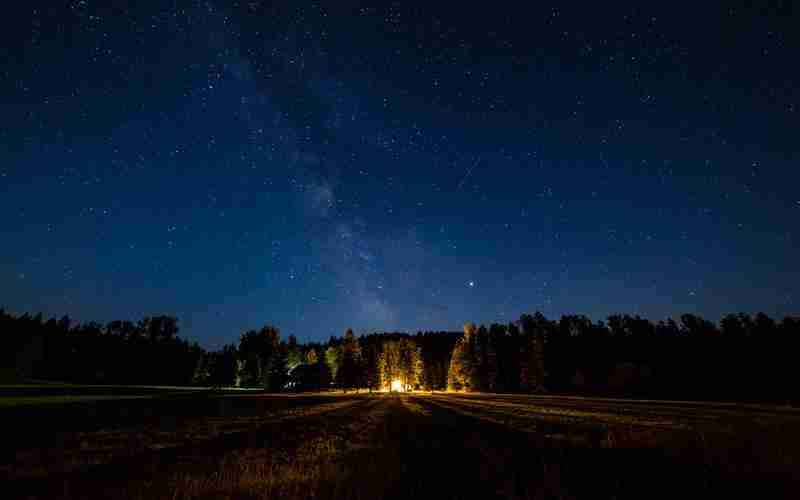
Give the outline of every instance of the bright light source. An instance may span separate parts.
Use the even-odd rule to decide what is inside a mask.
[[[391,383],[391,391],[402,392],[403,390],[403,385],[400,379],[393,379]]]

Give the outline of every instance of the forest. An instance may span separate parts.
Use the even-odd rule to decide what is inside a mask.
[[[14,315],[0,309],[0,333],[5,347],[0,352],[0,382],[47,381],[87,384],[125,384],[218,387],[258,387],[270,392],[331,390],[408,391],[412,390],[511,393],[545,393],[675,399],[787,402],[800,401],[800,392],[790,381],[797,377],[793,362],[800,345],[800,318],[790,317],[777,321],[765,314],[728,314],[718,324],[693,314],[656,322],[628,314],[610,316],[604,321],[593,321],[584,315],[567,315],[552,320],[539,313],[521,315],[518,321],[485,325],[465,324],[463,331],[387,332],[357,336],[350,330],[325,342],[300,343],[293,334],[283,339],[278,329],[270,325],[243,332],[237,342],[209,351],[180,337],[177,317],[149,316],[137,322],[119,320],[106,323],[74,323],[67,317],[44,320],[41,315]]]

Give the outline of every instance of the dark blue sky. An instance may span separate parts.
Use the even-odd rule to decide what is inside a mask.
[[[26,2],[4,20],[0,66],[0,308],[102,321],[161,313],[178,315],[184,334],[212,348],[236,339],[242,330],[271,323],[303,340],[318,340],[352,327],[359,333],[376,330],[456,329],[465,321],[510,321],[524,312],[583,313],[599,320],[613,312],[638,313],[656,319],[692,311],[716,320],[726,312],[761,311],[780,316],[800,311],[800,216],[798,16],[792,3],[753,8],[733,2],[627,6],[565,7],[563,2],[535,7],[446,5],[331,2],[151,2],[125,9],[87,0],[53,8],[57,2]]]

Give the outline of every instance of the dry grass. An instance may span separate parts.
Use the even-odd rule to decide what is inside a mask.
[[[236,404],[247,403],[262,407],[253,414],[244,414],[221,400],[211,415],[205,414],[179,418],[173,415],[154,415],[155,409],[147,411],[153,416],[123,426],[111,420],[90,431],[55,432],[45,445],[17,448],[14,453],[14,463],[0,464],[0,473],[19,478],[45,478],[57,469],[60,473],[83,470],[89,467],[134,459],[171,449],[213,446],[213,442],[232,436],[243,435],[262,427],[292,420],[315,417],[330,412],[344,409],[358,403],[360,399],[349,397],[343,398],[325,397],[315,404],[290,406],[279,404],[263,404],[265,398],[250,395],[249,399],[240,399]],[[87,406],[87,411],[91,416],[92,408]],[[23,431],[35,432],[34,428]]]
[[[796,497],[792,474],[797,470],[798,426],[786,425],[792,419],[759,417],[750,420],[728,408],[725,418],[694,418],[690,408],[667,407],[668,417],[659,419],[656,406],[646,406],[641,421],[625,401],[617,412],[612,403],[598,402],[596,407],[541,408],[544,403],[526,404],[524,397],[486,397],[400,395],[299,397],[287,406],[285,399],[237,399],[244,406],[227,416],[207,416],[170,423],[171,431],[147,425],[74,433],[79,439],[78,451],[99,458],[106,449],[112,456],[95,467],[79,468],[54,477],[52,466],[41,462],[39,472],[48,474],[48,487],[33,492],[32,497],[99,498],[254,498],[316,498],[629,498],[654,497],[673,498],[684,494],[736,496],[740,493],[768,497]],[[145,447],[125,446],[125,439],[137,433],[149,436],[134,440]],[[270,402],[255,415],[246,413],[247,405],[262,404]],[[118,452],[131,455],[120,461]]]
[[[350,479],[343,476],[336,464],[344,447],[341,438],[330,436],[314,438],[297,449],[291,460],[264,450],[250,450],[229,455],[220,463],[219,470],[207,475],[198,475],[187,473],[172,478],[171,484],[176,498],[203,498],[208,496],[262,498],[291,498],[318,497],[323,484]],[[153,491],[143,491],[140,498],[153,498]]]

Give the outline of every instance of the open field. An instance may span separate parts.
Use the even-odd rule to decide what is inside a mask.
[[[0,384],[0,408],[24,405],[38,405],[42,404],[84,402],[104,400],[127,399],[138,399],[182,395],[193,393],[211,392],[212,388],[206,387],[133,385],[84,385],[59,383],[39,384]],[[217,394],[226,393],[259,392],[259,389],[233,388],[226,388],[222,390],[213,390]]]
[[[717,494],[768,498],[797,496],[800,465],[800,410],[775,406],[685,402],[663,402],[544,396],[469,394],[320,394],[294,395],[186,393],[169,393],[158,397],[90,401],[65,404],[7,406],[1,409],[3,420],[0,475],[8,491],[20,497],[114,498],[407,498],[413,496],[449,498],[643,498]]]

